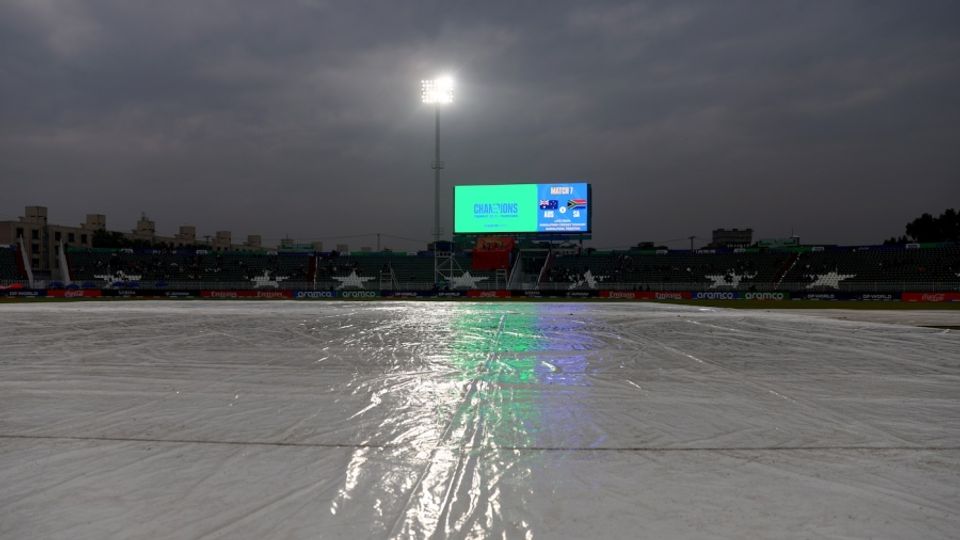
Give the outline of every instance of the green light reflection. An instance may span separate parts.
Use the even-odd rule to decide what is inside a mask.
[[[452,425],[452,434],[471,445],[486,447],[528,447],[545,445],[542,436],[550,426],[545,424],[545,416],[557,421],[569,418],[574,403],[561,403],[563,392],[549,385],[583,385],[585,358],[582,354],[572,356],[554,352],[583,349],[583,343],[565,312],[575,308],[566,307],[563,314],[552,307],[538,304],[505,306],[485,303],[468,305],[453,318],[450,362],[456,370],[455,377],[464,384],[465,398],[456,410]]]

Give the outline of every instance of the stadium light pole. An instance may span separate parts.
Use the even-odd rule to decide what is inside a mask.
[[[453,103],[453,94],[454,82],[451,76],[440,76],[434,79],[421,80],[421,100],[423,104],[433,105],[435,112],[435,157],[432,167],[434,171],[434,207],[434,250],[435,262],[434,283],[438,284],[438,270],[436,262],[440,238],[440,205],[439,201],[440,189],[440,170],[445,166],[440,159],[440,109],[442,105],[447,105]]]

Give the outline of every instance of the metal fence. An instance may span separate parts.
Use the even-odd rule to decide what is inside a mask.
[[[811,283],[782,283],[776,286],[772,284],[742,283],[737,286],[717,286],[712,282],[655,282],[635,283],[599,282],[593,283],[524,283],[520,288],[524,290],[598,290],[670,292],[683,291],[750,291],[819,292],[904,292],[912,291],[941,292],[960,291],[960,281],[954,282],[907,281],[893,282],[856,282],[848,283],[840,282],[837,287],[811,287]]]
[[[938,292],[960,291],[960,281],[948,282],[911,281],[871,282],[840,282],[837,287],[811,287],[810,283],[782,283],[777,286],[770,284],[742,283],[737,286],[717,286],[712,282],[661,282],[627,283],[594,281],[573,283],[547,283],[523,282],[513,288],[520,290],[539,290],[548,291],[581,290],[650,291],[669,292],[684,291],[761,291],[808,292],[853,292],[862,293],[883,292],[894,293],[911,291]],[[248,281],[196,281],[111,283],[100,280],[74,282],[70,287],[116,289],[218,290],[323,290],[354,289],[379,290],[379,280],[364,282],[362,287],[344,287],[341,281],[300,282],[282,281],[275,286],[265,286]],[[427,281],[402,281],[397,284],[396,290],[411,291],[425,291],[434,289],[434,283]],[[486,280],[477,282],[474,288],[482,290],[504,289],[506,285],[501,281]],[[64,288],[64,282],[35,280],[33,288]],[[0,280],[0,286],[8,287],[13,286],[28,287],[27,281],[9,280]],[[444,289],[457,290],[453,287],[440,287]]]

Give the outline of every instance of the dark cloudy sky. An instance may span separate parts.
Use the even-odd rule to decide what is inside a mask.
[[[714,227],[753,227],[763,238],[798,232],[806,242],[868,243],[901,233],[905,222],[922,212],[960,206],[960,1],[921,1],[475,2],[192,0],[3,0],[0,4],[0,219],[16,218],[27,204],[46,204],[53,222],[76,224],[88,213],[107,213],[110,228],[129,229],[143,210],[169,235],[181,223],[197,224],[203,234],[229,228],[237,239],[249,233],[303,239],[376,232],[428,239],[432,222],[433,115],[419,102],[419,80],[446,70],[457,75],[458,102],[441,114],[445,194],[453,184],[587,179],[594,184],[594,245],[606,247],[695,235],[706,237]],[[417,245],[389,242],[399,249]]]

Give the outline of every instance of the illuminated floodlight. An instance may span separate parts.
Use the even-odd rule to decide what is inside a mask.
[[[433,246],[434,260],[434,286],[439,288],[441,275],[440,236],[440,172],[444,165],[440,158],[440,115],[441,105],[451,104],[453,100],[455,81],[450,75],[442,75],[432,79],[421,81],[421,100],[423,104],[432,104],[435,121],[435,158],[432,164],[434,175],[434,242]],[[446,260],[453,261],[447,253]]]
[[[453,102],[454,79],[449,76],[441,76],[434,79],[421,81],[421,99],[423,104],[434,104],[438,105],[445,104],[449,104]]]

